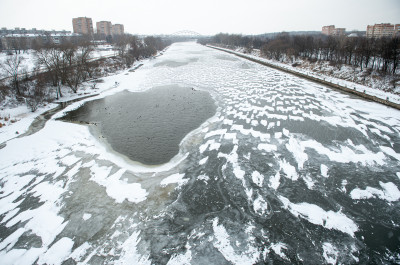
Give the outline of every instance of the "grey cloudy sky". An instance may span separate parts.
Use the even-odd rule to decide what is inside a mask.
[[[72,31],[72,18],[82,16],[92,17],[94,23],[103,20],[110,21],[114,24],[120,23],[125,25],[125,31],[134,34],[167,34],[182,30],[191,30],[204,34],[215,34],[220,32],[250,34],[257,34],[269,32],[292,31],[321,30],[322,25],[329,25],[333,24],[337,27],[343,27],[349,30],[365,30],[367,25],[386,22],[391,23],[400,23],[400,0],[239,0],[87,0],[0,0],[0,27],[12,28],[17,27],[44,29],[49,30],[54,29],[59,30],[63,29]]]

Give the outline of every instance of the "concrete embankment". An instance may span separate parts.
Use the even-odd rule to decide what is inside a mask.
[[[380,103],[393,108],[400,110],[400,104],[395,103],[384,99],[373,96],[357,90],[348,88],[322,79],[302,73],[285,68],[276,65],[239,53],[225,49],[213,46],[207,45],[207,47],[226,52],[248,60],[279,70],[293,75],[313,81],[319,83],[323,84],[342,91],[356,95],[365,99]]]

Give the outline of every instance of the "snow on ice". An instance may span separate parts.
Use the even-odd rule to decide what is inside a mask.
[[[357,200],[365,199],[369,199],[375,197],[377,197],[383,200],[390,202],[396,201],[400,199],[400,192],[398,188],[395,184],[391,182],[385,183],[379,181],[379,184],[383,190],[371,187],[366,187],[366,189],[361,189],[357,188],[352,190],[350,193],[351,198]]]
[[[358,230],[358,226],[349,218],[341,212],[335,212],[330,210],[326,211],[316,205],[307,203],[302,203],[296,204],[292,203],[286,198],[280,195],[279,198],[283,204],[284,208],[289,210],[295,216],[303,218],[312,223],[318,225],[325,227],[328,229],[334,229],[350,235],[354,237],[354,233]]]

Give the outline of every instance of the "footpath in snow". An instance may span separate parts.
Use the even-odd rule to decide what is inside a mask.
[[[365,86],[341,79],[324,75],[318,74],[302,69],[296,68],[287,64],[278,62],[271,60],[266,59],[258,56],[247,54],[229,49],[219,47],[210,45],[206,45],[208,47],[230,53],[243,58],[289,73],[321,83],[349,93],[351,93],[367,99],[372,100],[397,109],[400,109],[400,96],[395,94],[390,93]]]

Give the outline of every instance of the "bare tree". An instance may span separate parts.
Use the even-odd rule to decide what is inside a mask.
[[[392,74],[395,75],[396,73],[396,71],[399,65],[400,59],[400,38],[392,38],[392,39],[389,45],[389,49],[391,50],[390,56],[392,68]]]
[[[129,40],[128,36],[124,35],[123,35],[121,36],[120,36],[116,39],[115,46],[117,48],[118,54],[121,58],[124,58],[126,53],[128,49],[128,45],[130,40]]]
[[[82,42],[78,48],[72,53],[66,54],[69,61],[69,65],[65,68],[66,72],[66,81],[67,85],[71,88],[74,93],[77,93],[78,88],[80,84],[87,80],[87,78],[92,76],[91,68],[89,63],[93,49],[92,45],[88,42]]]
[[[141,50],[143,49],[143,42],[141,42],[137,36],[131,36],[130,40],[129,41],[129,47],[130,45],[129,54],[134,58],[132,59],[137,60],[139,59],[141,54]]]
[[[3,80],[0,80],[0,102],[1,102],[5,99],[9,92],[9,89],[5,84]]]
[[[58,73],[60,77],[60,81],[63,85],[68,83],[67,78],[68,80],[68,75],[69,69],[73,67],[76,63],[76,58],[75,60],[77,47],[74,44],[67,42],[64,43],[60,45],[54,47],[59,53],[59,61],[57,61],[58,65],[57,70],[58,68]]]
[[[62,47],[63,57],[63,63],[61,67],[63,76],[63,79],[67,85],[71,88],[74,93],[78,93],[77,92],[79,85],[85,81],[92,76],[92,71],[90,65],[90,61],[91,55],[93,48],[90,42],[85,41],[80,43],[78,47],[70,44],[63,48]]]
[[[79,64],[83,72],[83,80],[84,82],[87,78],[87,76],[92,79],[92,72],[90,64],[90,60],[92,55],[93,49],[94,51],[93,47],[89,41],[85,41],[85,42],[80,43],[77,53],[77,59],[76,57],[77,64]]]
[[[62,51],[53,46],[49,48],[42,48],[36,52],[37,61],[38,67],[45,67],[46,71],[50,74],[53,84],[56,88],[56,98],[62,97],[61,86],[61,80],[63,72],[62,67],[63,56]]]
[[[37,73],[34,80],[30,82],[29,89],[28,91],[25,99],[26,103],[32,112],[35,112],[40,105],[44,100],[47,94],[45,74]]]
[[[38,51],[43,48],[44,45],[43,40],[41,37],[38,37],[34,38],[31,42],[31,48],[36,51]]]
[[[15,55],[9,55],[5,60],[1,66],[7,74],[11,81],[11,85],[16,92],[19,97],[21,93],[19,85],[19,79],[20,71],[19,73],[21,62],[24,60],[17,54],[13,54]]]

